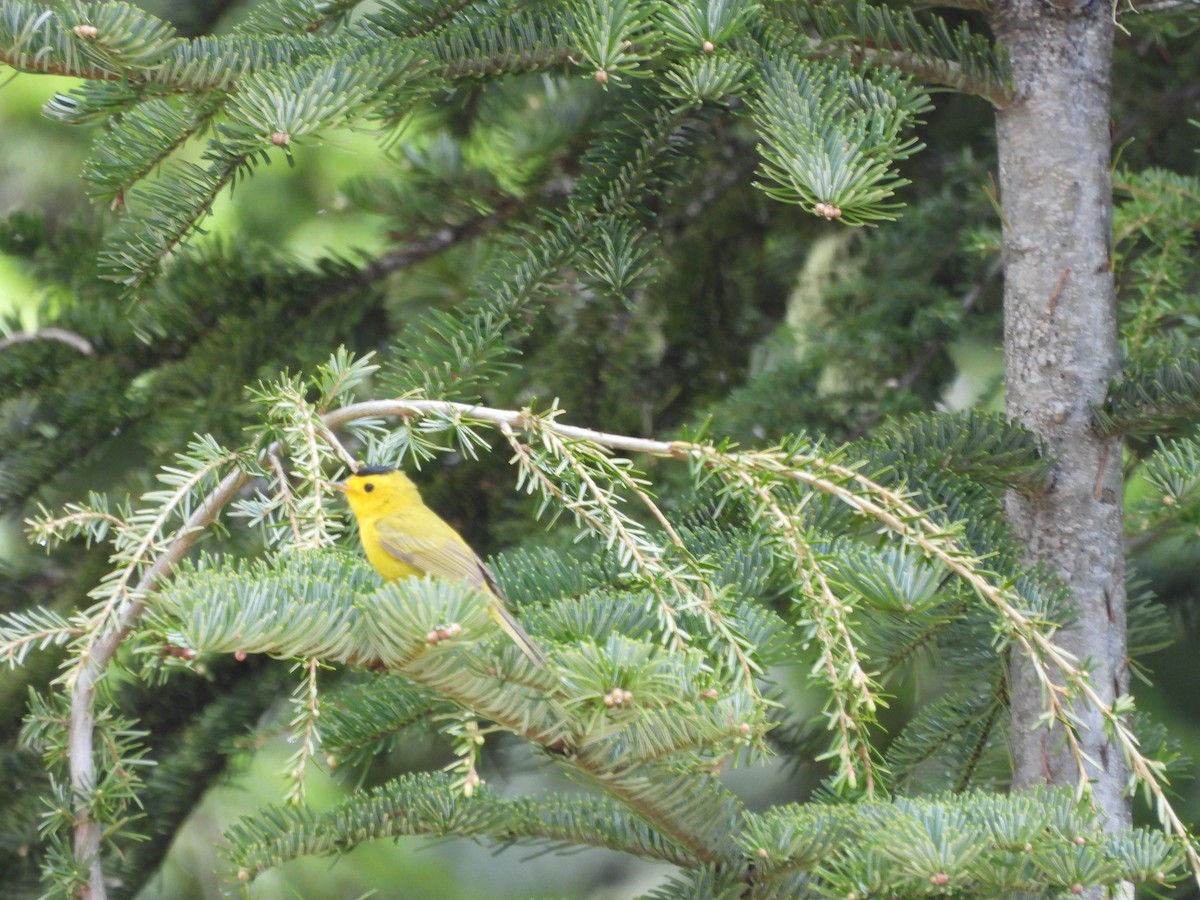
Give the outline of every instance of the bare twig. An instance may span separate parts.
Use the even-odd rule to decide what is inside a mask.
[[[146,571],[129,600],[116,610],[109,625],[88,648],[71,687],[71,704],[68,731],[68,762],[72,789],[79,802],[89,796],[96,786],[94,755],[94,706],[96,685],[130,629],[143,614],[147,593],[180,562],[203,531],[214,522],[221,509],[231,501],[247,479],[242,471],[234,471],[225,477],[197,508],[179,530],[163,552]],[[88,883],[81,896],[84,900],[105,900],[107,895],[100,858],[101,829],[82,802],[76,812],[75,839],[75,855],[80,864],[88,867]]]
[[[1172,12],[1185,11],[1200,7],[1200,0],[1155,0],[1155,2],[1143,3],[1134,5],[1134,12],[1141,13]]]
[[[52,340],[66,344],[86,356],[94,355],[95,351],[94,346],[84,337],[74,332],[56,327],[46,327],[31,332],[23,331],[15,332],[0,339],[0,350],[21,343],[42,340]]]

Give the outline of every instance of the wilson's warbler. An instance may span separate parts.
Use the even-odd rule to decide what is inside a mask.
[[[460,535],[424,503],[415,484],[403,472],[387,467],[367,465],[342,482],[329,483],[331,487],[343,492],[358,522],[360,537],[367,559],[385,580],[393,580],[426,574],[440,578],[465,581],[488,596],[490,613],[530,659],[540,666],[545,666],[546,657],[505,607],[503,595],[489,570]]]

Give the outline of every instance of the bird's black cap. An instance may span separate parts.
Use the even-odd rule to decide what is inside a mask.
[[[394,467],[386,466],[376,465],[374,466],[365,466],[358,469],[354,474],[358,476],[385,475],[395,471]]]

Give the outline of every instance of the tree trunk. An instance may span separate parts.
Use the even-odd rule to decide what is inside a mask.
[[[1008,514],[1031,563],[1042,563],[1058,573],[1071,589],[1076,620],[1056,638],[1081,661],[1090,661],[1093,683],[1106,702],[1125,692],[1127,684],[1122,503],[1121,442],[1098,437],[1092,430],[1089,403],[1100,403],[1118,367],[1115,297],[1110,253],[1112,202],[1109,123],[1110,68],[1114,25],[1110,0],[997,0],[991,16],[995,35],[1011,56],[1017,94],[1014,104],[998,113],[998,148],[1004,230],[1006,397],[1008,415],[1043,437],[1057,461],[1052,487],[1040,496],[1011,495]],[[1078,764],[1064,748],[1060,732],[1034,727],[1046,704],[1028,666],[1018,660],[1012,667],[1012,743],[1017,787],[1078,782]],[[1098,715],[1085,712],[1081,737],[1096,800],[1112,828],[1128,827],[1131,812],[1123,792],[1127,772],[1119,750],[1109,744]]]

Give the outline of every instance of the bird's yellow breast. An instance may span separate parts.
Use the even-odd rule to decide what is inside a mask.
[[[398,558],[386,550],[380,539],[377,520],[365,520],[359,519],[359,526],[361,542],[368,560],[385,580],[393,580],[422,575],[422,571]]]

